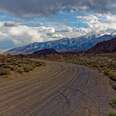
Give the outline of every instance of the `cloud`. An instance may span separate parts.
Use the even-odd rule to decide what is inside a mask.
[[[86,34],[85,32],[88,30],[84,29],[76,29],[72,27],[66,25],[60,24],[49,26],[39,26],[35,27],[33,26],[29,26],[27,25],[14,22],[4,21],[6,22],[0,22],[0,46],[2,43],[2,46],[7,46],[9,47],[4,47],[5,50],[5,48],[9,48],[16,47],[25,45],[35,42],[40,42],[51,41],[61,39],[66,37],[73,38],[71,37],[76,37]],[[9,45],[7,44],[10,43]],[[1,45],[0,47],[1,49]]]
[[[105,33],[112,30],[116,30],[116,15],[108,14],[101,14],[95,13],[97,14],[93,14],[84,16],[77,16],[77,19],[80,19],[86,21],[86,22],[88,25],[88,27],[86,28],[90,29],[96,33],[97,33],[97,34],[102,32],[103,33],[104,32]]]
[[[31,15],[46,15],[51,14],[59,10],[66,9],[77,9],[86,10],[86,9],[98,12],[107,12],[116,13],[115,10],[116,12],[116,0],[0,0],[0,9],[10,12],[16,15],[26,16]]]
[[[14,47],[19,46],[21,46],[29,44],[35,42],[43,42],[53,40],[59,39],[64,37],[59,33],[56,33],[56,31],[54,27],[41,26],[39,27],[28,26],[23,24],[19,24],[14,22],[15,23],[11,22],[13,23],[9,22],[11,23],[7,22],[0,22],[0,43],[4,43],[4,47],[5,46],[8,44],[7,41],[9,42],[10,41],[16,46]]]
[[[66,23],[64,23],[63,24],[61,19],[59,22],[59,18],[56,16],[52,22],[48,20],[47,19],[49,18],[46,18],[46,22],[42,22],[44,23],[41,25],[36,25],[37,22],[36,21],[39,21],[40,20],[39,16],[36,20],[31,20],[35,22],[34,25],[27,21],[28,19],[24,22],[12,21],[0,21],[0,50],[1,48],[5,49],[22,46],[25,45],[35,42],[42,42],[56,40],[63,38],[76,38],[85,35],[93,33],[93,32],[97,34],[97,35],[102,34],[115,32],[114,35],[116,32],[116,15],[114,15],[110,13],[104,13],[102,14],[98,13],[84,14],[77,15],[80,13],[75,13],[77,14],[65,16],[67,17],[65,18],[70,17],[68,21],[65,21]],[[64,15],[59,15],[64,18],[63,16],[66,15],[64,11]],[[72,23],[67,23],[69,20]],[[57,18],[58,20],[57,22],[55,19]],[[53,21],[55,20],[55,22]],[[46,23],[47,21],[47,25]]]

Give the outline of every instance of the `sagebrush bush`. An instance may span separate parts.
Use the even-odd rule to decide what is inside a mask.
[[[115,108],[116,110],[116,97],[113,97],[110,103],[110,105],[113,107],[111,108]]]
[[[9,57],[2,58],[2,60],[0,60],[0,75],[9,75],[11,71],[12,73],[12,71],[15,72],[20,73],[29,72],[33,70],[37,67],[41,66],[43,63],[37,61],[31,60],[27,58],[24,58],[12,56],[7,56]]]
[[[116,116],[116,112],[111,112],[110,111],[109,116]]]
[[[1,76],[10,74],[10,69],[6,68],[0,68],[0,74]]]
[[[108,69],[106,70],[104,70],[104,74],[108,76],[111,80],[116,81],[116,71],[115,71]]]

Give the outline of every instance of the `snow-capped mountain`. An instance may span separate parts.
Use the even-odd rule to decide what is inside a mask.
[[[90,36],[86,37],[88,36],[84,36],[77,38],[65,38],[60,40],[45,42],[40,43],[38,42],[33,43],[26,46],[21,47],[12,49],[7,52],[7,53],[16,54],[31,54],[37,51],[47,49],[53,49],[59,52],[83,52],[87,50],[96,45],[96,44],[105,40],[109,40],[115,37],[114,36],[114,35],[107,34],[105,35],[95,37],[97,36],[94,35]]]

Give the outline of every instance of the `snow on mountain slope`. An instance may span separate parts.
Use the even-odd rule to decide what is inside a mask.
[[[98,43],[103,41],[112,39],[113,37],[113,35],[107,35],[109,34],[105,35],[104,35],[97,37],[94,35],[90,36],[86,37],[88,36],[84,36],[77,38],[66,38],[59,40],[53,41],[43,42],[41,43],[37,42],[30,44],[26,46],[21,47],[12,49],[7,52],[7,53],[14,54],[30,54],[40,50],[47,49],[53,49],[59,52],[80,52],[85,51],[91,48],[97,44]]]

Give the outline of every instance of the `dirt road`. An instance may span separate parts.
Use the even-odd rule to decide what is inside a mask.
[[[106,77],[105,77],[97,71],[92,70],[83,66],[81,66],[70,64],[51,62],[46,62],[46,66],[42,67],[39,68],[32,72],[28,74],[24,74],[15,78],[5,79],[1,78],[0,83],[0,116],[107,116],[108,110],[108,105],[110,94],[111,89],[108,83],[108,81]]]

